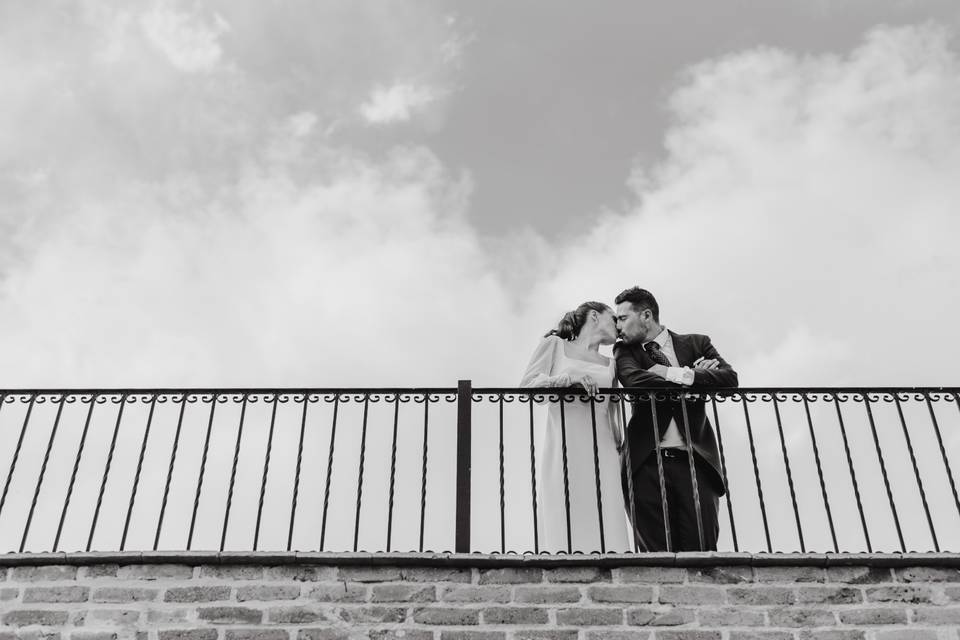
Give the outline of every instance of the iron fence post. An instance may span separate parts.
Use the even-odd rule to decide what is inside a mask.
[[[472,380],[459,380],[457,394],[457,450],[455,547],[455,551],[459,553],[470,553],[470,535],[471,515],[470,511],[471,483],[471,439],[472,427],[471,423],[472,403]]]

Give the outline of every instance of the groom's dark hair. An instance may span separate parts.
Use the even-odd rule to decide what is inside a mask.
[[[637,287],[632,287],[621,292],[615,299],[615,303],[618,305],[625,301],[631,303],[635,311],[641,311],[644,309],[650,309],[655,322],[659,323],[659,307],[657,302],[652,293],[644,289]]]

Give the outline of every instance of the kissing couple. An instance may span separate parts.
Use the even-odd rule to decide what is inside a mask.
[[[546,428],[536,446],[540,454],[537,472],[537,511],[542,551],[627,552],[637,548],[648,551],[708,551],[717,549],[719,498],[726,493],[715,432],[706,415],[704,399],[693,396],[684,400],[676,391],[738,387],[737,373],[719,354],[707,335],[674,333],[661,323],[659,305],[651,292],[634,286],[615,297],[615,310],[602,302],[586,302],[564,315],[559,324],[540,341],[521,380],[520,387],[579,388],[592,397],[601,389],[619,386],[657,390],[653,403],[641,393],[633,400],[630,419],[624,431],[619,401],[610,396],[597,403],[569,399],[550,404]],[[599,353],[599,346],[613,344],[613,359]],[[629,501],[628,481],[632,481],[633,505]]]

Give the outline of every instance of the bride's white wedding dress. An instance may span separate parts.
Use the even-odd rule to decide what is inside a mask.
[[[624,505],[618,444],[623,439],[619,408],[609,399],[596,403],[592,417],[589,402],[581,401],[578,392],[576,398],[563,403],[563,422],[559,402],[550,402],[546,427],[536,445],[538,538],[541,551],[565,551],[601,552],[601,517],[603,524],[603,548],[608,552],[633,551]],[[615,363],[612,359],[605,365],[575,357],[576,346],[571,345],[570,354],[566,353],[564,339],[550,335],[539,344],[521,381],[521,387],[555,387],[565,373],[575,378],[589,373],[601,388],[615,386]],[[564,436],[566,443],[570,537],[568,546],[566,502],[564,484],[563,449]],[[594,415],[596,428],[597,462],[594,456]],[[597,494],[597,475],[599,471],[600,501]]]

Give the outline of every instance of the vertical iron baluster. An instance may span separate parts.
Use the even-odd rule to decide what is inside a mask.
[[[504,451],[504,397],[500,393],[498,402],[499,406],[499,478],[500,500],[500,518],[501,540],[501,553],[505,553],[505,494]]]
[[[812,418],[810,412],[808,399],[806,393],[801,393],[803,401],[817,469],[825,509],[827,516],[832,540],[835,552],[839,552],[839,548],[832,514],[822,468],[818,445],[812,423]]]
[[[559,403],[561,430],[563,480],[566,530],[567,538],[567,552],[572,554],[572,538],[571,519],[569,489],[568,460],[567,453],[566,432],[564,406],[565,405],[563,393],[559,393]],[[551,549],[552,552],[556,551]]]
[[[60,518],[54,542],[51,551],[56,552],[65,522],[65,517],[67,512],[83,452],[88,431],[96,399],[99,394],[95,393],[91,396],[90,405],[85,421],[75,461],[71,475],[66,496]],[[3,396],[0,394],[0,406],[2,406]]]
[[[253,550],[257,551],[266,487],[271,456],[276,413],[277,406],[280,393],[275,393],[273,398],[267,446],[265,454],[264,465],[258,503],[258,507],[253,544]]]
[[[648,391],[651,411],[654,446],[654,452],[656,459],[663,520],[666,549],[667,553],[672,551],[672,534],[670,525],[669,508],[660,442],[661,435],[659,431],[659,427],[656,404],[656,392],[652,391]]]
[[[187,546],[187,550],[191,549],[197,513],[199,505],[204,477],[206,463],[208,455],[213,422],[215,413],[215,408],[220,394],[214,393],[211,400],[211,405],[204,445],[198,477],[197,486],[188,535]]]
[[[529,414],[529,427],[530,449],[531,456],[530,460],[532,499],[533,532],[534,538],[534,552],[539,554],[538,525],[536,477],[535,464],[534,416],[534,400],[533,395],[528,396]]]
[[[910,458],[916,478],[921,499],[933,542],[935,551],[939,552],[940,548],[931,516],[925,492],[921,478],[912,444],[902,410],[899,394],[895,392],[893,395],[907,446]]]
[[[732,539],[735,553],[739,551],[738,541],[732,507],[731,490],[727,474],[720,422],[718,415],[716,398],[715,394],[711,394],[711,400],[718,441],[722,473],[724,485],[726,489],[726,502],[731,529]]]
[[[326,525],[330,494],[331,481],[332,477],[332,470],[334,459],[335,443],[340,395],[338,391],[335,395],[328,457],[323,509],[321,528],[320,551],[324,551]]]
[[[866,392],[861,392],[861,396],[863,397],[876,450],[892,514],[901,548],[901,551],[906,552],[906,548],[898,515],[895,505],[890,484],[884,463],[874,419],[871,408],[869,394]]]
[[[233,459],[229,484],[220,544],[220,551],[224,551],[232,502],[232,498],[235,485],[236,474],[238,463],[245,417],[245,411],[248,399],[248,395],[244,392],[241,407],[241,415],[239,420],[237,436],[235,446],[235,451]]]
[[[187,401],[188,393],[184,391],[182,399],[173,443],[171,451],[171,456],[159,515],[153,550],[157,550],[170,488],[176,459],[185,408]]]
[[[99,491],[91,526],[86,547],[88,553],[91,549],[92,543],[105,490],[111,466],[124,409],[126,404],[127,394],[123,393],[120,398],[118,413],[105,465],[103,477]]]
[[[756,482],[758,495],[768,552],[772,552],[772,547],[767,516],[766,512],[758,463],[750,418],[748,408],[747,394],[741,394],[749,442]]]
[[[699,546],[699,551],[705,551],[705,541],[701,507],[697,474],[695,466],[695,457],[690,429],[688,413],[686,402],[686,394],[681,392],[680,397],[685,443],[688,449],[688,454],[687,456],[691,481],[694,506],[698,534]]]
[[[629,514],[631,529],[631,535],[633,539],[634,552],[639,552],[641,542],[638,536],[639,532],[637,528],[635,496],[633,481],[633,477],[632,462],[627,427],[627,421],[625,409],[626,398],[622,394],[618,394],[618,407],[621,417],[623,444],[622,443],[624,459],[623,466],[625,470],[627,485],[629,505]],[[644,552],[649,550],[644,543]]]
[[[300,432],[299,436],[297,460],[295,470],[295,474],[293,491],[291,505],[291,513],[289,525],[287,545],[287,551],[292,550],[292,539],[294,528],[301,470],[306,417],[309,398],[309,393],[304,393]]]
[[[805,553],[806,551],[796,495],[786,446],[781,417],[779,410],[779,405],[776,393],[771,394],[773,403],[781,447],[791,498],[795,519],[801,552]]]
[[[423,553],[425,524],[425,513],[427,489],[428,440],[429,405],[430,401],[429,393],[424,393],[424,425],[422,445],[422,480],[421,493],[420,516],[419,545],[418,550]]]
[[[388,553],[391,549],[392,526],[393,514],[395,485],[397,444],[398,426],[398,419],[400,396],[398,392],[395,397],[392,443],[391,450],[390,482],[389,489],[388,524],[387,531],[386,550]]]
[[[37,502],[42,485],[49,459],[58,429],[63,407],[68,393],[62,393],[51,433],[42,463],[37,483],[29,511],[19,549],[19,553],[23,553]]]
[[[2,513],[8,493],[9,489],[23,443],[26,430],[28,426],[32,411],[36,398],[36,394],[31,394],[30,400],[20,432],[11,463],[0,499],[0,515]]]
[[[473,402],[472,381],[459,379],[457,391],[457,431],[456,454],[456,492],[455,515],[455,552],[468,553],[471,549],[471,483],[472,461],[472,406]]]
[[[593,454],[595,470],[597,505],[598,513],[601,553],[606,553],[603,516],[602,497],[599,462],[599,455],[594,396],[588,396],[588,400],[590,404],[593,440]]]
[[[362,501],[362,495],[364,471],[365,459],[365,448],[367,428],[369,399],[369,393],[364,396],[364,403],[362,423],[362,429],[360,453],[357,495],[357,500],[353,549],[355,553],[358,549],[359,529]]]
[[[142,467],[145,456],[145,451],[147,446],[157,399],[157,394],[153,394],[151,401],[146,425],[140,451],[126,516],[120,546],[120,551],[124,550],[134,503],[138,489],[140,476],[142,471]]]
[[[850,449],[843,418],[839,403],[839,399],[836,393],[832,393],[833,398],[843,441],[849,469],[854,490],[855,496],[864,536],[867,547],[867,551],[872,553],[872,547],[865,518],[864,511],[857,481]]]
[[[936,436],[942,458],[944,463],[946,472],[958,514],[960,514],[960,500],[952,472],[942,438],[937,419],[928,395],[925,391],[924,395]],[[960,394],[954,391],[953,396],[959,410],[960,408]]]

